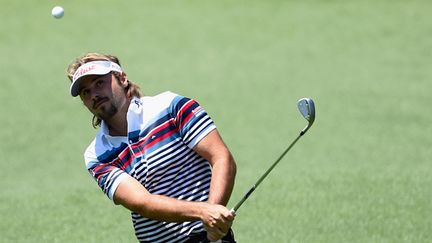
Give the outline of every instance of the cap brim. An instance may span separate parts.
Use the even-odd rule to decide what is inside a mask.
[[[108,69],[107,70],[96,72],[89,72],[81,76],[72,83],[70,87],[70,91],[72,96],[75,97],[79,95],[80,90],[80,86],[81,82],[86,76],[93,75],[103,75],[107,74],[112,71]]]

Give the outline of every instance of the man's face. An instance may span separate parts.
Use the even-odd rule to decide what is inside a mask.
[[[113,117],[118,111],[127,101],[126,93],[124,89],[127,84],[127,80],[124,79],[124,75],[119,82],[116,77],[111,73],[104,75],[90,75],[86,77],[81,81],[80,86],[80,90],[79,95],[84,104],[89,110],[93,114],[101,119],[106,121]]]

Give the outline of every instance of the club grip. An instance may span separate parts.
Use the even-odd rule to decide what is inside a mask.
[[[238,209],[243,203],[252,193],[256,188],[256,184],[248,190],[240,202],[235,205],[235,207],[231,209],[231,212],[235,213]]]

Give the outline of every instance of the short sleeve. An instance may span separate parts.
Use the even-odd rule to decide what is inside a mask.
[[[173,111],[175,118],[175,123],[183,140],[188,147],[192,148],[202,139],[209,133],[216,128],[216,127],[213,121],[204,109],[194,100],[185,97],[179,96],[173,100]]]
[[[127,175],[127,173],[115,166],[116,162],[115,160],[108,163],[99,161],[92,150],[92,144],[86,151],[84,155],[85,160],[87,169],[90,174],[95,180],[103,192],[107,195],[109,199],[113,200],[114,195],[115,191],[120,183]]]

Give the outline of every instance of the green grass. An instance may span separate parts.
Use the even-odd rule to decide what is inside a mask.
[[[102,193],[85,170],[82,153],[95,133],[90,124],[91,117],[80,101],[69,96],[65,68],[77,56],[89,51],[109,52],[119,56],[130,79],[140,84],[146,94],[151,95],[168,90],[196,98],[212,116],[238,163],[238,175],[230,206],[234,205],[295,137],[305,123],[296,109],[296,100],[307,95],[315,100],[317,111],[316,123],[240,209],[233,227],[239,242],[432,242],[431,173],[432,116],[429,111],[432,70],[430,66],[432,43],[431,21],[432,3],[420,0],[406,1],[196,1],[26,1],[1,0],[0,17],[0,65],[1,77],[0,101],[2,105],[0,154],[1,158],[0,227],[1,242],[136,242],[127,210],[112,204]],[[57,20],[49,16],[53,5],[62,5],[66,11],[64,19]]]

